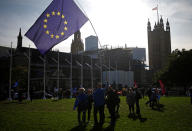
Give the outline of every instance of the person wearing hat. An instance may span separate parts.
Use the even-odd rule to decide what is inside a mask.
[[[80,126],[83,125],[87,124],[86,123],[86,112],[88,105],[88,97],[85,93],[85,89],[83,88],[79,88],[78,94],[79,93],[77,97],[76,98],[74,105],[73,110],[75,110],[77,106],[78,117],[78,121]],[[81,114],[82,112],[82,116],[81,118]]]

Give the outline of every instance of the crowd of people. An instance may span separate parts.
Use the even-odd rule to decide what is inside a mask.
[[[90,120],[90,115],[93,105],[93,108],[94,126],[99,127],[97,126],[102,127],[105,121],[105,112],[104,114],[105,105],[107,106],[110,116],[111,120],[109,125],[114,126],[117,118],[119,117],[119,113],[120,101],[119,94],[117,90],[113,89],[114,88],[110,85],[106,88],[102,88],[101,84],[99,83],[94,91],[90,89],[89,88],[86,92],[84,88],[79,88],[77,97],[76,98],[74,105],[74,111],[77,107],[78,121],[80,126],[85,126]],[[141,118],[139,102],[139,98],[140,100],[142,98],[141,93],[136,89],[138,88],[129,88],[126,95],[126,101],[128,105],[129,109],[129,117],[136,117]],[[86,114],[88,114],[88,118],[87,119],[88,121],[86,122]],[[136,113],[135,115],[135,110],[134,108],[136,104]],[[98,113],[99,115],[99,122],[98,119]]]

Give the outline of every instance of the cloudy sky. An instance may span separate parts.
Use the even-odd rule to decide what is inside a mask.
[[[114,47],[124,47],[125,43],[129,47],[143,47],[147,48],[147,22],[149,17],[153,27],[155,21],[157,21],[156,11],[152,11],[152,8],[156,7],[157,0],[75,0],[80,7],[83,8],[86,13],[92,22],[96,30],[102,45],[108,45]],[[27,31],[50,3],[53,0],[0,0],[0,46],[10,46],[11,41],[16,48],[17,41],[17,37],[20,26],[22,29],[22,35],[24,35]],[[188,49],[192,49],[192,0],[159,0],[159,13],[163,18],[165,23],[168,17],[170,24],[171,28],[171,32],[172,50],[177,48],[181,49],[183,48]],[[81,28],[82,38],[84,42],[84,38],[90,35],[95,35],[89,21]],[[70,52],[70,46],[73,36],[53,48],[61,51]],[[23,37],[23,46],[27,46],[30,45],[35,48],[35,46],[27,37]]]

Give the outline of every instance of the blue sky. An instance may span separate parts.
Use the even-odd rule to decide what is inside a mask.
[[[86,12],[90,19],[91,19],[100,39],[102,45],[107,45],[115,47],[122,47],[126,44],[130,47],[143,47],[147,48],[147,22],[149,18],[153,26],[156,19],[156,12],[151,10],[156,6],[157,1],[153,0],[94,0],[76,0]],[[27,31],[50,3],[53,0],[0,0],[0,46],[10,46],[11,41],[16,48],[17,38],[18,33],[20,26],[22,29],[23,41],[23,45],[26,46],[30,45],[35,48],[34,44],[30,41],[24,35]],[[163,18],[165,22],[167,18],[170,20],[171,32],[172,50],[177,48],[182,49],[182,48],[191,49],[192,47],[192,1],[188,0],[161,0],[159,3],[159,12]],[[73,36],[53,48],[58,49],[62,51],[69,52],[70,50],[70,46]],[[94,33],[89,22],[83,26],[81,30],[82,36],[84,42],[84,38],[90,35],[94,35]]]

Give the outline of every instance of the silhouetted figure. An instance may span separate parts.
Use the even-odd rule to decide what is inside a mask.
[[[115,108],[117,104],[117,99],[118,99],[116,94],[114,90],[113,90],[111,86],[109,86],[106,97],[106,102],[111,118],[111,123],[110,123],[113,127],[115,124],[115,120],[116,118],[115,113]]]
[[[136,114],[137,114],[139,118],[141,118],[140,109],[139,101],[142,97],[140,92],[139,92],[137,88],[134,89],[135,93],[135,97],[136,107]]]
[[[18,91],[18,101],[21,102],[22,102],[22,90],[20,88]]]
[[[92,89],[88,89],[87,93],[88,97],[88,123],[90,120],[91,112],[92,108],[93,98]]]
[[[86,94],[85,93],[85,89],[83,88],[79,88],[79,93],[77,97],[76,96],[76,100],[74,104],[74,108],[73,109],[75,110],[77,106],[78,116],[78,121],[80,126],[83,125],[87,124],[86,123],[86,112],[88,105],[88,98]],[[82,119],[81,116],[81,112],[82,114]]]
[[[97,86],[97,87],[93,94],[94,108],[94,126],[98,126],[98,125],[102,126],[104,124],[105,116],[104,112],[105,98],[105,88],[102,88],[100,82]],[[98,124],[97,115],[98,111],[99,112],[100,120]]]
[[[116,89],[115,94],[116,101],[115,104],[116,102],[115,111],[116,117],[119,117],[119,112],[120,104],[120,100],[119,95],[117,90]]]
[[[135,93],[134,93],[132,88],[129,88],[128,91],[126,98],[126,101],[129,107],[129,117],[134,116],[135,116],[134,108],[135,102]]]
[[[153,89],[149,88],[146,93],[149,99],[146,103],[147,106],[149,104],[151,108],[152,100],[151,98],[152,94],[152,90]]]

